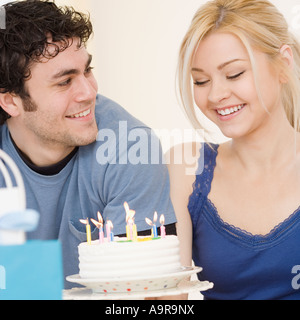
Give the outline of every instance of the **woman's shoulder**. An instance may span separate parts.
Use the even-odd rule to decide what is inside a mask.
[[[193,141],[195,142],[187,142],[180,144],[175,145],[171,147],[165,155],[166,162],[170,167],[175,168],[183,173],[186,171],[191,172],[195,169],[198,164],[199,159],[201,155],[201,151],[204,147],[203,143]],[[191,170],[187,170],[189,167]],[[196,171],[194,170],[194,174]]]
[[[197,171],[201,162],[201,152],[204,148],[204,144],[200,142],[187,142],[181,144],[175,145],[169,149],[165,156],[166,162],[168,166],[170,177],[171,186],[177,189],[181,189],[181,193],[185,193],[188,195],[191,193],[195,179]]]

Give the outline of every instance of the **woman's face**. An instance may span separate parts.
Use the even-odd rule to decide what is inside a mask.
[[[225,136],[232,138],[237,138],[249,134],[268,121],[270,121],[270,115],[281,106],[280,91],[280,75],[272,69],[266,55],[253,49],[256,64],[257,84],[260,91],[261,99],[260,99],[256,88],[254,74],[248,53],[245,47],[239,38],[232,34],[228,33],[215,32],[207,36],[201,41],[197,50],[195,56],[192,66],[192,75],[194,82],[194,96],[196,104],[205,115],[217,125]],[[263,101],[264,107],[260,102]]]

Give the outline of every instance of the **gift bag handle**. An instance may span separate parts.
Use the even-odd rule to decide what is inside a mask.
[[[3,162],[4,161],[5,162],[7,166],[9,166],[15,178],[18,189],[19,187],[20,194],[20,198],[21,204],[23,208],[26,208],[26,202],[25,189],[22,177],[20,172],[18,168],[14,162],[4,151],[0,149],[0,172],[2,172],[6,185],[7,188],[13,188],[13,184],[9,173],[6,167]]]

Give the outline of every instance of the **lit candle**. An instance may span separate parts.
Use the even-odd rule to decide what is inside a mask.
[[[126,234],[127,240],[131,240],[131,227],[132,227],[130,223],[128,222],[127,221],[126,230]]]
[[[165,238],[166,237],[166,233],[164,224],[165,222],[165,218],[163,214],[160,216],[160,225],[161,223],[160,230],[161,238]]]
[[[134,223],[134,219],[135,211],[130,209],[128,203],[126,202],[124,202],[124,206],[126,214],[126,224],[127,222],[126,228],[126,232],[127,240],[137,241],[137,229],[135,224]]]
[[[106,233],[107,241],[110,242],[111,240],[111,222],[108,220],[106,224]]]
[[[113,225],[111,221],[109,220],[108,220],[106,225],[107,235],[108,242],[113,242],[114,240],[114,235],[112,231],[113,227]]]
[[[80,219],[79,221],[84,224],[86,225],[86,232],[87,238],[87,242],[90,246],[91,242],[91,229],[88,218],[86,219]]]
[[[124,207],[126,214],[126,234],[127,240],[131,240],[131,236],[130,223],[130,211],[129,206],[127,202],[124,202]]]
[[[91,219],[91,220],[99,230],[99,241],[100,243],[104,243],[104,239],[103,224],[103,219],[99,211],[98,211],[97,215],[98,217],[98,221],[97,221],[93,219]]]
[[[99,241],[100,243],[104,243],[104,237],[103,224],[102,224],[99,229]]]
[[[151,220],[149,218],[145,218],[146,223],[151,226],[151,236],[153,239],[153,227],[152,229],[153,224]]]
[[[158,217],[157,212],[154,213],[153,222],[153,227],[152,225],[153,233],[153,237],[156,238],[158,237],[157,232],[156,222]]]
[[[137,229],[136,224],[133,224],[132,229],[132,239],[134,242],[138,241],[137,234]]]
[[[149,219],[147,218],[145,218],[146,223],[151,226],[151,236],[152,238],[156,238],[158,237],[157,232],[157,228],[155,222],[156,224],[157,218],[157,212],[154,213],[153,222]]]

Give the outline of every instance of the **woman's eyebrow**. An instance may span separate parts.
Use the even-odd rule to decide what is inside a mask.
[[[240,59],[236,58],[238,59],[233,59],[223,63],[216,68],[219,70],[221,70],[228,65],[235,62],[240,61],[247,61],[244,59]],[[191,72],[192,71],[197,72],[204,72],[204,70],[200,68],[192,68]]]

